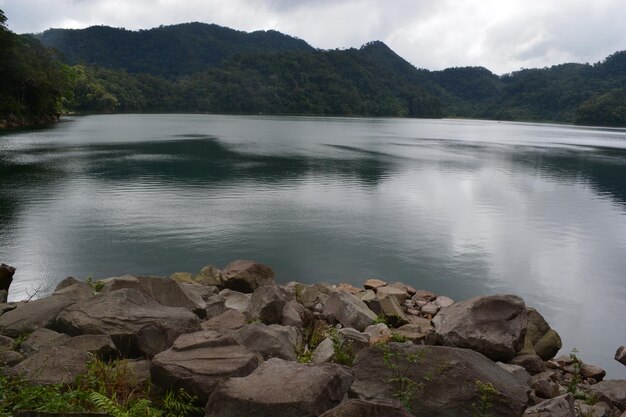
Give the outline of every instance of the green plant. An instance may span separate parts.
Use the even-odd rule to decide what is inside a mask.
[[[297,356],[297,359],[299,363],[311,363],[313,355],[313,351],[309,350],[307,345],[303,347],[296,352]]]
[[[391,384],[394,390],[393,397],[400,401],[408,410],[412,410],[412,403],[415,398],[418,389],[424,389],[424,383],[413,380],[410,376],[411,371],[415,368],[416,364],[424,358],[425,354],[424,350],[408,353],[404,356],[399,352],[395,351],[387,344],[380,344],[383,354],[383,362],[390,371],[391,377],[384,380],[385,383]]]
[[[472,415],[474,417],[491,417],[491,410],[493,407],[493,398],[501,393],[489,382],[485,383],[479,380],[476,380],[475,383],[480,395],[477,402],[472,403],[472,407],[474,411]]]
[[[198,416],[203,415],[203,409],[195,405],[198,400],[197,396],[192,396],[182,389],[176,391],[172,390],[168,390],[163,400],[163,405],[164,417],[177,417]]]
[[[379,313],[374,321],[375,324],[384,324],[388,325],[389,324],[387,316],[383,313]]]
[[[408,341],[408,338],[405,336],[401,334],[397,333],[392,333],[390,340],[391,342],[395,342],[402,343]]]
[[[92,277],[89,275],[86,279],[87,284],[90,286],[94,294],[99,294],[104,289],[105,283],[102,281],[94,281]]]
[[[146,399],[141,399],[130,404],[125,408],[117,402],[115,397],[110,398],[105,395],[98,392],[90,392],[90,399],[95,405],[97,410],[113,417],[163,417],[163,411],[156,409],[150,401]]]
[[[18,335],[14,340],[15,344],[15,350],[21,350],[23,344],[28,338],[31,334],[31,332],[23,332]]]
[[[337,330],[334,326],[328,329],[327,334],[331,339],[333,343],[334,355],[334,362],[340,364],[348,366],[352,366],[354,359],[355,355],[352,346],[352,342],[348,341],[342,344]]]

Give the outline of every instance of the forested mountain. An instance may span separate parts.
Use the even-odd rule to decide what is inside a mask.
[[[508,120],[546,121],[626,127],[626,51],[615,53],[602,62],[594,64],[564,64],[542,69],[526,69],[499,76],[482,67],[460,67],[437,71],[416,68],[379,41],[370,42],[358,49],[317,50],[303,41],[274,31],[245,33],[213,25],[190,23],[133,32],[101,26],[78,30],[53,29],[37,36],[43,43],[56,49],[62,64],[53,60],[35,38],[14,35],[4,29],[4,33],[21,40],[18,60],[35,56],[49,68],[48,84],[38,81],[40,87],[50,86],[64,96],[55,95],[55,107],[78,112],[177,112],[244,113],[424,117],[463,117]],[[16,80],[2,77],[2,94],[18,85]],[[34,61],[29,66],[42,67]],[[35,74],[48,74],[44,69]]]

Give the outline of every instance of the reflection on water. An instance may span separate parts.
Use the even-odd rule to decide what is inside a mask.
[[[127,273],[168,275],[176,270],[196,271],[209,262],[221,266],[236,258],[254,258],[273,266],[280,281],[346,281],[358,284],[370,277],[399,280],[460,299],[479,294],[515,292],[539,309],[566,340],[565,352],[578,347],[582,358],[608,368],[612,377],[626,376],[612,356],[617,346],[624,344],[621,318],[625,315],[626,225],[626,131],[620,130],[470,121],[166,115],[150,116],[125,115],[73,118],[50,129],[0,135],[0,260],[18,268],[11,298],[23,298],[36,287],[51,288],[66,275],[102,277]]]

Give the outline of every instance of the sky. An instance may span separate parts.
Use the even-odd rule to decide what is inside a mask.
[[[211,23],[246,31],[273,29],[303,39],[316,48],[328,49],[358,47],[372,40],[380,40],[416,67],[436,70],[457,66],[483,66],[500,75],[524,68],[543,67],[568,62],[598,62],[615,52],[626,48],[626,0],[0,0],[0,8],[7,14],[9,28],[18,33],[38,33],[50,28],[82,28],[94,25],[106,25],[136,30],[165,25],[195,21]]]

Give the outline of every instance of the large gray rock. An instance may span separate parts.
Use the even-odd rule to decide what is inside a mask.
[[[237,260],[227,265],[223,272],[225,276],[223,286],[226,288],[245,293],[251,293],[257,288],[263,285],[270,285],[274,283],[274,272],[270,267],[250,260]]]
[[[340,291],[331,293],[323,308],[323,312],[324,316],[335,319],[345,327],[350,327],[362,331],[368,326],[373,324],[377,317],[376,314],[369,309],[366,304],[357,297],[349,293]]]
[[[19,305],[16,303],[0,303],[0,316],[7,312],[15,309]]]
[[[226,281],[226,277],[222,271],[212,265],[205,265],[195,277],[194,276],[192,281],[200,284],[210,286],[215,286],[221,289],[225,288],[224,287],[224,282]]]
[[[250,376],[242,378],[231,378],[220,383],[211,395],[206,408],[206,417],[240,417],[244,416],[265,417],[315,417],[339,404],[343,399],[352,381],[352,376],[349,369],[336,364],[326,363],[316,365],[292,363],[275,358],[261,364]]]
[[[539,404],[529,408],[523,414],[524,417],[575,417],[574,397],[570,393],[544,401]]]
[[[0,335],[0,350],[12,350],[15,348],[16,344],[15,340],[6,336],[4,336]]]
[[[484,297],[478,297],[453,304],[441,311],[433,320],[437,333],[441,336],[444,345],[471,349],[481,353],[495,361],[509,361],[523,346],[527,324],[526,311],[524,302],[520,297],[512,295],[495,295]]]
[[[82,335],[80,336],[72,337],[65,340],[62,346],[68,347],[73,349],[87,352],[105,361],[115,358],[119,353],[110,336],[106,335]]]
[[[438,346],[425,346],[408,343],[389,343],[387,347],[391,355],[391,363],[399,366],[400,371],[393,372],[391,367],[385,364],[383,347],[373,346],[358,353],[353,366],[355,379],[350,389],[351,396],[365,400],[392,400],[398,389],[390,379],[398,377],[408,377],[418,385],[411,405],[416,416],[447,417],[457,417],[472,416],[475,411],[470,405],[474,403],[479,405],[481,394],[477,380],[484,384],[490,383],[499,392],[490,399],[492,406],[491,414],[495,416],[521,416],[527,404],[527,396],[528,384],[518,379],[481,354],[470,350]],[[414,365],[409,365],[408,361],[409,355],[413,355],[418,359]],[[423,383],[423,389],[418,388]]]
[[[68,335],[44,328],[41,328],[36,330],[26,338],[21,345],[21,349],[25,354],[30,355],[43,349],[64,344],[67,340],[72,339]]]
[[[402,405],[391,402],[379,402],[367,401],[356,399],[351,399],[342,402],[340,405],[324,413],[319,417],[413,417]]]
[[[599,400],[604,402],[617,408],[622,412],[626,411],[626,380],[605,380],[607,381],[602,381],[596,384],[584,387],[585,391]]]
[[[527,317],[528,321],[522,353],[538,355],[542,360],[546,361],[552,359],[562,347],[562,342],[560,337],[557,332],[550,327],[542,315],[536,310],[531,308],[527,308]]]
[[[33,383],[45,385],[50,384],[66,384],[73,383],[77,376],[87,371],[87,362],[92,358],[89,353],[62,346],[55,346],[40,351],[27,358],[9,370],[12,375],[18,375]]]
[[[11,283],[12,283],[14,274],[16,270],[15,268],[3,263],[0,266],[0,291],[4,290],[8,293]],[[6,301],[1,302],[7,302]]]
[[[0,368],[6,366],[11,367],[16,365],[27,357],[21,353],[11,350],[7,350],[0,348]]]
[[[136,345],[139,352],[144,356],[150,359],[154,357],[157,354],[170,348],[176,339],[182,334],[180,329],[164,324],[156,322],[144,326],[136,332],[135,337]]]
[[[297,295],[297,300],[305,307],[310,309],[319,303],[323,305],[327,301],[330,294],[334,292],[334,291],[330,285],[322,283],[318,283],[302,288]]]
[[[271,327],[261,323],[252,323],[231,333],[234,340],[251,351],[259,353],[264,359],[275,357],[291,361],[297,360],[294,344],[283,333],[276,330]]]
[[[257,288],[253,293],[250,300],[249,314],[252,319],[257,319],[266,324],[276,324],[280,322],[285,304],[285,300],[284,296],[278,287],[274,285],[264,285]]]
[[[217,383],[221,380],[228,377],[242,377],[251,373],[262,360],[258,355],[247,350],[230,337],[211,331],[201,331],[180,336],[171,348],[156,355],[152,360],[151,369],[153,383],[165,389],[177,389],[181,388],[205,402]]]
[[[247,322],[245,315],[238,311],[233,309],[227,309],[225,312],[201,323],[202,328],[205,330],[213,330],[219,333],[227,333],[245,326]]]
[[[326,338],[317,346],[313,352],[311,363],[316,363],[331,362],[335,355],[334,343],[331,338]]]
[[[7,303],[8,299],[8,291],[6,290],[0,290],[0,304],[4,304]]]
[[[139,352],[136,335],[146,325],[156,325],[169,329],[174,329],[179,333],[186,333],[200,330],[200,323],[197,316],[185,308],[164,306],[142,292],[129,288],[105,293],[96,297],[81,301],[67,308],[58,315],[56,325],[62,332],[75,336],[86,334],[101,334],[111,336],[118,350],[124,354],[132,356]]]
[[[385,316],[390,325],[394,327],[398,327],[409,323],[409,322],[399,301],[398,302],[398,298],[392,295],[388,295],[378,299],[379,293],[377,296],[380,310]],[[382,287],[380,290],[384,288],[395,288],[393,287]]]
[[[39,328],[54,328],[57,315],[62,311],[73,304],[75,300],[65,295],[55,295],[25,303],[20,303],[17,308],[7,312],[0,316],[0,333],[12,337],[17,337],[34,331]]]
[[[224,289],[218,294],[224,298],[224,309],[233,309],[247,315],[249,310],[250,304],[251,294],[248,294],[229,289]],[[210,317],[207,310],[207,317]]]
[[[620,346],[617,350],[614,358],[619,362],[624,365],[626,365],[626,346]]]

